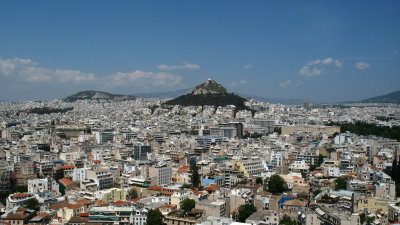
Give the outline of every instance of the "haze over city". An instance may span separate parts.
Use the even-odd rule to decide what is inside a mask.
[[[197,1],[132,1],[116,2],[94,1],[1,1],[0,9],[0,100],[47,100],[65,97],[79,91],[88,90],[107,91],[118,94],[129,94],[179,90],[192,87],[210,78],[221,83],[231,92],[264,97],[297,98],[321,102],[338,102],[359,100],[399,90],[400,76],[400,1]]]

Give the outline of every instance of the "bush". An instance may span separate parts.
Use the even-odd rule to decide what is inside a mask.
[[[236,215],[236,221],[238,222],[242,222],[244,223],[246,219],[252,215],[253,213],[257,211],[257,210],[254,205],[241,205],[238,210],[237,214]]]
[[[190,212],[195,206],[195,200],[187,198],[185,199],[184,200],[180,202],[180,208],[186,212]]]
[[[278,194],[280,194],[288,190],[286,182],[277,174],[275,174],[271,176],[268,182],[267,188],[268,192],[270,192],[275,195]]]

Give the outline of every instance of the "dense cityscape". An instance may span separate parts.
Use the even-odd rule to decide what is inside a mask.
[[[400,220],[399,193],[399,140],[386,138],[384,133],[360,135],[344,130],[345,125],[369,125],[388,128],[391,133],[400,126],[400,108],[395,104],[360,103],[336,105],[325,105],[306,102],[302,105],[285,105],[262,102],[247,98],[244,103],[246,109],[238,110],[235,105],[217,106],[193,106],[167,105],[168,99],[147,98],[137,98],[133,100],[115,100],[103,93],[82,92],[77,95],[59,100],[47,101],[3,102],[0,106],[1,136],[1,220],[3,224],[191,224],[223,225],[228,224],[357,224],[387,224]],[[186,94],[192,96],[225,94],[226,90],[219,83],[209,79]]]
[[[95,1],[67,0],[2,0],[0,4],[0,225],[311,225],[400,225],[400,0],[338,0],[332,1],[258,0],[244,1],[204,0],[200,1],[164,0]]]

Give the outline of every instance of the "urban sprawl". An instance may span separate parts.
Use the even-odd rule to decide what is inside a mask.
[[[151,225],[161,224],[174,225],[303,224],[339,224],[348,225],[375,224],[389,224],[400,220],[399,184],[400,172],[399,159],[400,141],[378,135],[364,135],[341,130],[341,124],[371,124],[375,126],[388,128],[400,126],[400,107],[394,104],[358,104],[326,105],[307,103],[303,105],[291,105],[271,104],[250,99],[245,103],[248,110],[238,110],[233,106],[164,106],[165,99],[139,98],[127,101],[83,100],[72,102],[58,100],[39,102],[0,102],[0,127],[1,131],[0,154],[0,168],[1,224],[14,224],[118,224]],[[28,111],[35,108],[52,109],[69,109],[62,112],[50,113]]]

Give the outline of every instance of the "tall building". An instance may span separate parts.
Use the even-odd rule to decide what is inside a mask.
[[[134,159],[137,160],[147,160],[148,158],[147,154],[150,153],[151,153],[151,146],[149,145],[145,145],[141,143],[139,143],[134,145]]]
[[[86,176],[87,174],[87,179],[93,179],[99,187],[99,189],[103,189],[110,188],[113,186],[113,176],[109,168],[98,168],[91,170],[87,170]]]
[[[155,185],[167,185],[171,184],[172,180],[172,168],[168,166],[158,166],[154,167],[150,167],[149,170],[149,175],[151,178],[155,178]]]
[[[98,144],[103,143],[112,142],[114,137],[114,133],[112,132],[97,132],[95,133],[96,139],[96,141]]]

